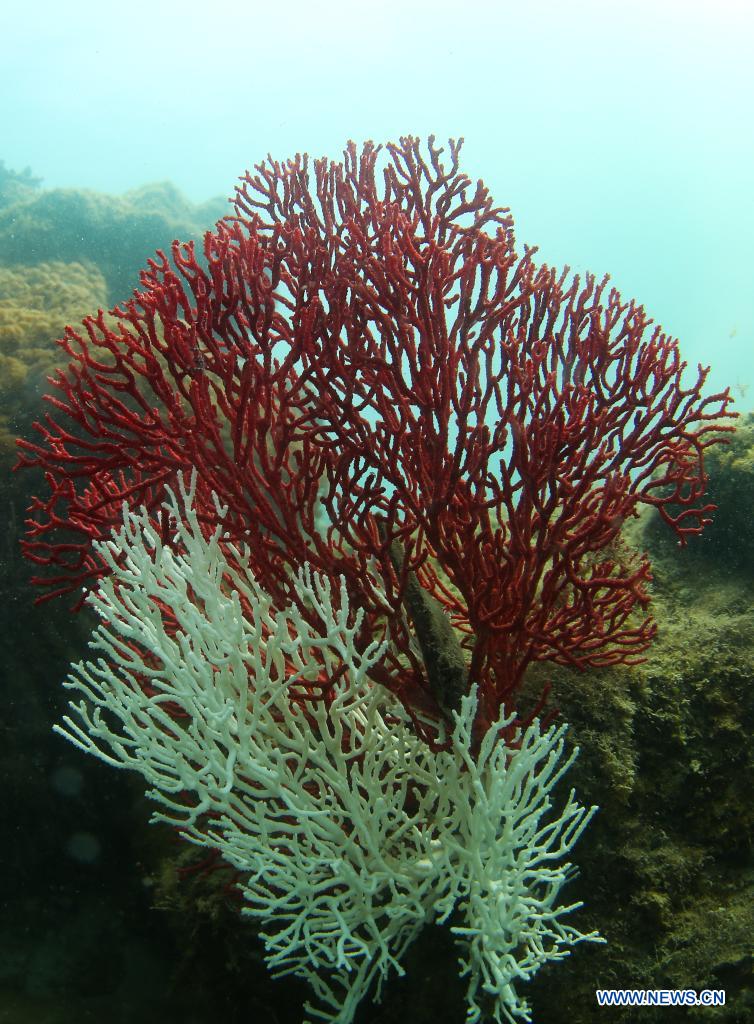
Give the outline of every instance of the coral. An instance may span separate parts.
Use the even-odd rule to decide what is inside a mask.
[[[88,600],[100,619],[92,645],[97,655],[76,666],[67,684],[78,695],[58,732],[108,764],[142,773],[159,808],[153,819],[177,826],[184,838],[218,853],[240,872],[246,913],[261,919],[268,963],[274,974],[300,974],[312,985],[323,1007],[311,1013],[334,1024],[350,1024],[362,995],[400,967],[404,953],[426,923],[452,921],[467,985],[468,1022],[481,1019],[481,1003],[490,1004],[495,1022],[532,1019],[518,988],[546,962],[563,958],[574,943],[590,938],[562,920],[579,905],[559,905],[560,890],[573,871],[565,860],[594,812],[579,806],[572,791],[557,813],[551,813],[553,790],[576,756],[564,757],[564,726],[541,731],[537,721],[505,743],[500,738],[512,721],[496,721],[472,756],[477,687],[460,703],[446,752],[434,753],[417,737],[395,697],[368,679],[369,669],[383,657],[390,636],[376,637],[361,651],[355,643],[363,613],[350,611],[344,579],[336,598],[328,582],[305,566],[292,582],[291,593],[314,613],[309,623],[294,605],[277,609],[254,578],[248,550],[229,548],[231,562],[223,552],[224,510],[214,533],[206,539],[193,507],[195,489],[181,486],[180,499],[169,492],[165,508],[170,540],[165,542],[153,531],[149,514],[124,512],[124,526],[99,551],[112,570]],[[326,702],[307,702],[307,683],[325,675],[336,680]]]
[[[37,416],[38,401],[47,375],[53,373],[59,361],[59,350],[54,341],[63,334],[65,324],[80,317],[85,311],[106,305],[105,281],[99,271],[89,265],[54,262],[34,266],[0,267],[0,436],[0,458],[7,458],[15,449],[15,440],[19,430],[26,427],[30,409]]]
[[[349,146],[342,164],[316,160],[311,183],[307,158],[261,164],[238,188],[235,214],[205,236],[203,261],[191,245],[173,247],[173,264],[162,255],[151,262],[135,300],[114,311],[116,328],[100,317],[68,331],[63,347],[72,363],[57,375],[53,412],[40,427],[40,444],[22,443],[20,464],[41,466],[52,491],[35,502],[26,554],[51,570],[45,584],[59,592],[93,584],[104,568],[90,545],[107,538],[120,520],[122,501],[159,512],[166,488],[186,469],[198,468],[200,515],[212,522],[211,491],[228,505],[227,530],[254,550],[254,573],[278,604],[286,603],[288,578],[306,562],[332,579],[345,576],[350,604],[363,610],[365,638],[386,616],[396,650],[374,669],[374,678],[399,696],[428,740],[474,679],[480,687],[479,734],[511,703],[529,664],[543,660],[582,667],[636,662],[655,632],[649,617],[631,614],[648,603],[649,564],[643,557],[625,557],[617,536],[642,505],[654,506],[682,542],[702,529],[712,507],[704,501],[704,453],[727,432],[728,393],[704,397],[705,370],[687,383],[677,344],[606,284],[536,265],[531,250],[516,254],[510,216],[458,170],[459,145],[451,142],[449,167],[431,139],[427,151],[411,138],[387,147],[379,187],[379,148]],[[434,614],[412,598],[422,591],[452,620],[461,653],[426,642]],[[435,671],[424,660],[436,648]]]
[[[540,1024],[560,1024],[565,1006],[574,1024],[593,1020],[595,986],[728,988],[722,1021],[752,1019],[752,957],[748,938],[754,926],[750,856],[754,765],[751,738],[754,624],[747,567],[750,422],[726,449],[718,441],[728,424],[707,418],[727,410],[727,394],[704,400],[701,382],[684,382],[676,343],[648,325],[642,312],[591,280],[586,287],[537,266],[529,251],[516,263],[508,218],[485,220],[454,167],[428,182],[440,159],[434,149],[410,170],[411,148],[393,148],[384,191],[377,194],[369,160],[346,156],[346,166],[316,163],[310,191],[305,160],[259,166],[256,182],[265,191],[258,210],[249,209],[253,181],[242,187],[237,221],[208,238],[208,264],[189,250],[175,248],[173,264],[160,257],[145,276],[143,294],[113,324],[93,323],[67,337],[74,368],[61,375],[58,407],[26,458],[53,473],[58,490],[38,498],[33,549],[69,589],[83,581],[94,597],[124,566],[93,557],[92,544],[108,542],[145,500],[151,514],[138,520],[167,547],[176,539],[161,509],[168,486],[195,463],[207,480],[198,482],[199,521],[206,541],[219,524],[213,487],[230,505],[223,544],[253,546],[253,575],[280,587],[273,606],[290,612],[297,606],[290,583],[305,562],[337,593],[344,576],[347,602],[368,628],[353,641],[359,652],[388,628],[394,661],[372,667],[402,698],[432,693],[432,622],[443,608],[469,667],[477,636],[488,620],[477,618],[472,630],[462,576],[430,531],[444,509],[433,498],[460,500],[464,474],[478,493],[496,486],[472,456],[485,448],[496,417],[509,433],[493,467],[518,487],[507,505],[492,508],[462,539],[472,547],[471,572],[487,557],[491,568],[472,580],[486,589],[488,617],[507,595],[496,593],[495,558],[500,556],[516,600],[532,584],[531,603],[510,622],[515,642],[548,623],[524,552],[558,542],[542,573],[577,563],[558,558],[563,537],[552,536],[551,523],[564,523],[568,542],[581,526],[584,548],[581,570],[611,559],[623,584],[647,563],[622,538],[652,554],[653,583],[640,571],[630,597],[640,610],[650,593],[658,622],[658,637],[644,665],[625,665],[619,657],[585,675],[572,670],[599,662],[586,620],[580,649],[558,652],[562,665],[532,663],[506,699],[534,724],[543,683],[551,682],[583,753],[570,770],[582,798],[603,808],[580,845],[584,877],[571,891],[576,902],[588,896],[584,930],[598,929],[609,940],[605,949],[584,950],[556,971],[542,971],[528,989]],[[433,1005],[449,1015],[459,990],[450,978],[454,957],[438,945],[441,929],[427,930],[413,976],[372,1019],[401,1021]],[[429,703],[429,740],[455,722],[469,695],[442,720],[429,702],[412,704],[413,723],[420,734]],[[722,501],[723,543],[694,532],[708,517],[711,505]],[[672,522],[668,531],[660,515],[634,533],[633,513],[655,498]],[[463,419],[463,396],[483,396],[491,372],[488,415]],[[312,679],[308,696],[340,697],[343,677]],[[478,378],[468,374],[468,350],[456,345],[465,323],[481,358]],[[168,640],[177,641],[176,623],[164,606],[141,619],[158,624]],[[358,429],[359,452],[340,443],[334,411]],[[492,337],[506,363],[495,364],[475,311],[492,317]],[[166,736],[177,737],[188,721],[173,705],[164,719]],[[617,450],[601,471],[602,437],[630,452],[623,465]],[[378,510],[365,533],[350,527],[370,501]],[[573,444],[579,398],[585,404],[583,450]],[[317,562],[318,543],[344,540],[334,559]],[[650,632],[629,635],[629,661],[641,654]],[[448,415],[448,450],[427,443]],[[473,223],[490,260],[473,264]],[[77,556],[53,561],[56,544],[74,540]],[[581,473],[571,477],[547,459],[575,459]],[[378,208],[370,220],[349,204],[377,199]],[[610,404],[625,402],[622,433],[610,418]],[[241,944],[237,930],[225,937],[224,949],[235,959]],[[372,610],[363,598],[383,592],[390,609]],[[367,384],[391,386],[377,410]],[[426,992],[427,965],[448,981]],[[312,472],[304,502],[296,479],[302,467]],[[134,701],[148,701],[140,675],[129,694]],[[385,697],[401,728],[408,725],[402,706]],[[289,400],[298,387],[312,399],[298,410]],[[513,287],[494,302],[505,266]],[[570,578],[558,600],[573,613]],[[480,729],[469,751],[473,764],[486,734]],[[355,471],[357,485],[347,495],[337,488]],[[176,815],[186,814],[187,793],[176,795]],[[602,500],[605,530],[592,533]],[[315,626],[307,600],[296,611]],[[631,1021],[635,1011],[614,1010],[615,1020]],[[516,724],[501,736],[501,749],[515,737]],[[430,500],[420,524],[414,507]],[[79,736],[85,747],[106,734]],[[625,516],[610,501],[625,498]],[[206,963],[206,948],[197,948],[197,962]]]

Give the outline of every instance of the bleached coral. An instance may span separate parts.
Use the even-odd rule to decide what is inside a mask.
[[[216,850],[241,873],[246,913],[260,920],[269,968],[276,974],[294,973],[308,979],[320,1002],[311,1017],[348,1024],[367,989],[379,990],[421,928],[429,922],[449,922],[461,948],[463,972],[468,976],[468,1022],[480,1019],[483,994],[496,1021],[530,1020],[529,1009],[518,988],[546,961],[563,957],[574,943],[597,936],[583,934],[562,919],[579,905],[558,906],[559,891],[572,870],[565,860],[592,814],[570,795],[554,814],[550,794],[577,754],[564,755],[564,726],[541,731],[536,721],[508,745],[498,736],[511,723],[501,717],[472,754],[475,690],[463,699],[446,752],[434,753],[417,738],[400,703],[368,678],[370,669],[383,656],[390,637],[376,637],[361,651],[357,643],[362,614],[349,608],[344,580],[335,594],[329,581],[304,567],[291,583],[300,603],[276,609],[250,573],[247,552],[224,541],[221,525],[206,538],[193,508],[191,486],[166,503],[175,535],[164,544],[143,513],[124,512],[124,524],[111,542],[97,546],[111,571],[89,600],[101,619],[91,644],[98,655],[74,668],[66,685],[79,693],[58,733],[112,765],[141,772],[159,809],[152,819],[179,825],[186,839]],[[305,685],[335,678],[327,701],[303,701]]]

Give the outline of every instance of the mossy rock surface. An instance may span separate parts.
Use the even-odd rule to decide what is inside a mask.
[[[15,438],[20,435],[30,436],[32,419],[41,415],[41,396],[50,389],[46,378],[69,360],[56,341],[63,335],[66,324],[75,322],[105,306],[107,301],[106,281],[100,271],[90,263],[71,263],[53,261],[33,265],[0,267],[0,465],[9,463],[15,455]]]
[[[27,194],[18,201],[0,208],[0,265],[33,264],[54,261],[94,263],[104,275],[108,289],[108,305],[114,305],[128,298],[139,282],[138,272],[157,249],[168,249],[174,239],[199,241],[204,231],[229,210],[225,199],[215,199],[202,204],[192,204],[169,181],[149,185],[115,196],[84,189],[54,189]]]
[[[588,673],[537,670],[553,682],[553,700],[582,751],[570,779],[584,802],[598,804],[601,809],[574,854],[581,871],[570,895],[584,901],[579,927],[596,927],[607,940],[606,946],[577,949],[565,964],[548,965],[530,986],[537,1024],[558,1024],[567,1005],[569,1022],[597,1022],[605,1015],[624,1024],[640,1019],[649,1024],[677,1017],[742,1024],[754,1020],[754,868],[751,851],[754,828],[754,606],[750,576],[738,558],[709,560],[704,548],[681,548],[661,535],[664,527],[650,516],[633,531],[632,542],[649,549],[654,575],[652,607],[659,634],[642,665]],[[727,990],[726,1006],[715,1008],[597,1008],[595,988]],[[711,485],[722,495],[729,489],[728,473],[737,473],[734,457],[716,459]]]
[[[710,521],[701,535],[690,537],[685,555],[674,563],[681,566],[691,559],[703,574],[706,565],[723,566],[734,572],[754,570],[754,413],[748,413],[732,421],[735,429],[726,435],[726,443],[715,445],[705,451],[705,471],[708,477],[708,484],[705,500],[714,507],[709,514]],[[668,558],[668,567],[671,572],[675,571],[671,550],[678,545],[672,534],[655,518],[648,527],[649,543]]]

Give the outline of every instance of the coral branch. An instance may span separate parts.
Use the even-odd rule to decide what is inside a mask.
[[[165,511],[173,529],[170,544],[161,542],[146,511],[128,512],[109,543],[95,545],[111,572],[87,598],[100,619],[92,643],[96,656],[75,666],[66,684],[75,696],[57,733],[108,764],[141,773],[158,808],[152,820],[172,823],[191,842],[219,853],[239,873],[246,912],[260,922],[268,966],[277,976],[294,973],[310,982],[321,1004],[309,1016],[337,1024],[351,1024],[359,1001],[371,987],[376,997],[425,923],[449,923],[460,949],[470,1021],[480,1020],[483,1001],[498,1024],[532,1019],[520,988],[548,959],[560,959],[580,941],[601,941],[595,933],[581,933],[567,918],[580,904],[562,904],[559,895],[574,870],[566,859],[596,809],[580,806],[572,791],[554,811],[552,792],[577,755],[564,753],[564,727],[516,729],[502,714],[473,756],[476,686],[453,713],[446,751],[434,753],[417,737],[407,714],[385,689],[370,682],[367,673],[386,654],[387,636],[375,636],[362,652],[356,642],[364,612],[350,610],[344,579],[338,590],[305,565],[291,583],[292,604],[277,608],[253,577],[250,549],[224,549],[225,510],[218,509],[216,530],[206,538],[194,509],[195,491],[181,482],[179,496],[168,492]],[[328,704],[301,701],[308,681],[335,678]],[[299,614],[301,605],[312,611],[312,624]]]
[[[712,506],[704,503],[704,452],[727,432],[729,393],[704,396],[705,370],[689,385],[677,344],[603,281],[535,264],[533,251],[515,252],[511,216],[459,170],[459,143],[450,143],[448,158],[431,138],[426,149],[411,137],[386,147],[348,145],[342,164],[299,156],[283,164],[268,159],[241,181],[234,214],[206,236],[202,257],[189,244],[157,256],[142,275],[142,290],[124,306],[68,331],[62,344],[71,361],[53,380],[52,408],[36,444],[21,441],[20,464],[44,468],[49,494],[32,505],[26,553],[50,573],[42,582],[59,592],[87,585],[105,569],[91,542],[108,539],[125,502],[158,514],[168,486],[192,466],[198,471],[197,509],[208,530],[215,520],[212,491],[228,506],[226,527],[232,540],[250,544],[256,577],[276,602],[287,600],[290,578],[305,562],[331,579],[344,577],[351,605],[363,609],[365,637],[386,617],[394,643],[374,677],[398,696],[430,739],[426,720],[443,715],[406,609],[408,581],[417,580],[452,619],[472,678],[480,687],[480,721],[487,725],[514,693],[529,663],[547,659],[582,667],[634,661],[654,634],[651,622],[631,614],[647,605],[648,563],[624,558],[615,547],[622,525],[642,504],[654,506],[683,543],[707,523]],[[389,554],[396,543],[406,556],[398,573]]]

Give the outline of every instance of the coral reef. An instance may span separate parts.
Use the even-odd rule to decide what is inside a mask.
[[[40,180],[27,169],[21,173],[8,169],[0,160],[0,460],[9,459],[17,435],[25,433],[38,412],[46,376],[60,363],[60,352],[54,344],[69,323],[78,322],[84,314],[126,298],[138,280],[138,272],[148,254],[161,246],[168,246],[176,235],[195,238],[225,212],[227,202],[218,200],[193,205],[169,182],[147,185],[118,196],[73,189],[42,190]]]
[[[16,200],[0,207],[0,265],[24,265],[62,261],[94,263],[104,275],[108,289],[107,306],[126,298],[138,282],[138,271],[148,254],[169,246],[174,238],[200,238],[203,231],[227,211],[227,201],[211,200],[202,204],[192,204],[169,181],[149,185],[115,196],[82,189],[64,189],[15,191]]]
[[[60,351],[55,341],[63,334],[66,324],[81,317],[85,311],[104,306],[107,300],[105,281],[100,271],[90,264],[66,263],[59,261],[28,266],[0,267],[0,416],[0,460],[8,460],[15,449],[15,438],[27,428],[37,411],[47,377],[60,362]]]
[[[588,1024],[604,1019],[593,994],[596,987],[726,988],[729,1000],[722,1010],[683,1010],[684,1018],[748,1024],[754,1016],[754,963],[750,938],[754,925],[754,875],[751,870],[751,837],[754,824],[754,753],[750,739],[754,721],[754,605],[751,594],[751,500],[754,490],[754,421],[749,417],[725,446],[706,447],[695,480],[710,476],[706,499],[722,506],[701,538],[689,534],[684,549],[656,513],[612,523],[611,555],[627,567],[652,558],[652,578],[643,580],[656,620],[656,638],[643,664],[606,666],[582,672],[561,665],[529,664],[517,696],[524,716],[537,711],[543,686],[553,683],[554,713],[569,723],[582,752],[570,773],[583,801],[600,805],[600,812],[578,846],[582,876],[573,883],[569,897],[586,902],[579,925],[605,935],[607,946],[583,946],[555,969],[546,964],[528,988],[536,1024]],[[146,913],[139,920],[141,950],[147,950],[150,930],[169,921],[177,940],[172,963],[182,982],[170,999],[164,992],[156,1020],[183,1018],[195,999],[194,1020],[219,1012],[228,1022],[246,1020],[250,1007],[280,1024],[299,1024],[298,993],[268,984],[258,968],[263,952],[236,918],[228,871],[205,870],[201,857],[176,853],[167,832],[160,847],[141,825],[145,809],[137,792],[117,788],[117,815],[109,812],[106,840],[124,852],[106,890],[108,914],[119,922],[119,931],[105,928],[95,912],[87,917],[112,947],[112,975],[94,977],[81,966],[91,954],[91,931],[71,927],[64,935],[81,950],[77,971],[61,962],[83,994],[106,992],[98,1005],[127,1006],[139,983],[119,959],[135,889],[148,885],[163,913],[152,926]],[[463,985],[455,977],[457,953],[438,930],[427,931],[406,956],[408,978],[388,984],[382,1006],[362,1005],[359,1024],[393,1024],[408,1019],[427,1024],[456,1024],[463,1016]],[[37,671],[40,697],[32,732],[23,721],[8,731],[8,756],[30,736],[42,751],[51,720],[40,724],[47,709],[49,678],[62,677],[65,657],[52,660],[53,644],[38,654],[39,625],[27,629],[28,664],[18,657],[18,673]],[[57,867],[59,848],[37,828],[46,815],[44,779],[38,767],[35,784],[40,806],[14,808],[23,822],[18,844],[33,844],[35,871],[42,880],[41,849]],[[213,381],[205,350],[192,346],[187,334],[183,383],[188,393]],[[23,965],[9,957],[4,967],[12,991],[0,1013],[35,1013],[25,1008]],[[385,574],[391,579],[411,557],[408,536],[391,540],[384,553]],[[668,1018],[665,1010],[614,1009],[607,1014],[619,1024],[659,1024]],[[8,947],[16,943],[33,964],[33,935],[14,924],[30,917],[26,905],[10,920]],[[430,556],[424,566],[408,569],[423,589],[437,581],[458,600],[460,593],[438,573]],[[102,878],[69,870],[69,891],[102,895]],[[39,910],[53,919],[61,871],[49,889],[40,881]],[[95,797],[107,808],[111,785],[88,766],[98,784]],[[77,989],[62,1020],[83,1018]],[[210,411],[219,394],[216,386],[201,409]],[[273,314],[267,291],[258,312]],[[53,799],[48,810],[54,822],[61,809]],[[59,920],[69,922],[73,909],[66,903]],[[258,463],[275,466],[261,450]],[[43,998],[55,988],[46,978]],[[149,952],[162,965],[158,948]],[[225,432],[218,449],[230,443]],[[187,408],[185,394],[176,407]]]
[[[54,412],[37,426],[40,442],[20,441],[20,466],[43,468],[48,491],[34,502],[25,553],[48,572],[38,580],[56,594],[91,585],[104,569],[92,547],[121,523],[123,501],[160,513],[166,488],[191,466],[200,474],[197,502],[207,523],[216,515],[212,493],[228,508],[226,530],[253,550],[255,576],[281,608],[287,600],[290,575],[306,562],[334,580],[345,575],[352,606],[365,610],[364,636],[386,616],[395,643],[372,677],[397,695],[428,742],[473,680],[480,688],[478,729],[482,735],[518,687],[530,663],[545,660],[582,667],[634,662],[651,642],[654,627],[646,613],[649,563],[641,557],[624,557],[616,540],[623,524],[643,506],[654,506],[681,542],[702,530],[710,507],[703,499],[705,451],[726,436],[729,394],[705,394],[706,370],[687,383],[677,343],[604,282],[557,272],[516,251],[511,215],[460,170],[458,142],[444,150],[410,137],[384,147],[349,145],[341,163],[298,156],[284,164],[269,159],[244,179],[235,199],[236,213],[207,233],[201,258],[190,243],[152,261],[133,300],[112,312],[115,325],[98,316],[67,332],[64,348],[71,361],[54,379]],[[421,635],[437,616],[418,599],[424,590],[460,634],[454,658]]]
[[[751,863],[754,828],[754,688],[754,603],[751,585],[751,553],[754,540],[749,498],[754,492],[754,462],[751,458],[752,419],[743,421],[728,445],[708,454],[709,495],[722,502],[707,533],[682,549],[670,543],[655,516],[646,516],[629,530],[631,543],[649,549],[653,566],[652,599],[659,631],[645,663],[629,669],[621,667],[556,680],[560,711],[570,724],[583,752],[572,773],[581,794],[601,809],[579,852],[588,922],[607,938],[607,946],[594,955],[574,957],[564,969],[534,982],[532,996],[540,1024],[555,1024],[565,999],[571,1009],[569,1020],[583,1024],[599,1019],[593,993],[596,987],[726,989],[725,1008],[685,1010],[689,1018],[748,1024],[754,1014],[754,959],[750,937],[754,928],[754,874]],[[666,1018],[664,1009],[641,1009],[641,1020],[657,1024]],[[636,1010],[612,1008],[610,1018],[627,1024],[635,1019]]]

